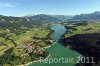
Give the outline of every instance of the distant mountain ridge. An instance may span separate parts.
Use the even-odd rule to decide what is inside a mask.
[[[77,15],[70,19],[71,20],[78,20],[82,21],[86,20],[95,21],[100,21],[100,12],[99,11],[95,11],[95,12],[87,14],[85,14]]]
[[[34,15],[29,16],[31,15],[23,17],[18,17],[8,16],[0,15],[0,28],[6,29],[7,28],[12,29],[10,28],[20,29],[22,27],[29,27],[30,28],[34,26],[34,25],[39,26],[39,25],[43,25],[43,23],[50,23],[59,22],[63,22],[64,20],[59,19],[55,17],[48,15],[40,14],[41,15],[36,15],[32,16]]]
[[[43,14],[39,14],[37,15],[32,15],[24,16],[24,17],[29,19],[30,18],[38,21],[45,22],[61,22],[65,20],[67,20],[73,17],[71,16],[59,15],[49,15]]]
[[[82,21],[100,21],[100,12],[98,11],[94,11],[96,12],[86,14],[82,14],[73,16],[59,15],[50,15],[42,14],[34,15],[30,14],[32,15],[28,15],[21,17],[5,16],[1,15],[0,16],[0,22],[31,22],[32,24],[32,22],[36,23],[40,23],[53,22],[51,23],[56,22],[62,22],[70,20],[72,20],[79,21],[77,20]]]
[[[28,17],[25,18],[33,19],[39,22],[55,22],[62,21],[62,20],[52,17],[48,15],[42,14],[38,14],[40,15],[35,15]]]
[[[73,16],[61,15],[50,15],[50,16],[63,20],[67,20],[72,18]]]

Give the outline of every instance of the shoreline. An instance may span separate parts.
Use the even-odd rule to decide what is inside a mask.
[[[26,66],[36,62],[39,62],[41,60],[35,60],[37,61],[33,61],[25,64],[19,65],[17,66]],[[44,49],[42,50],[49,48],[53,45],[56,44],[57,41],[53,42],[55,43],[51,43],[53,44],[46,47],[41,48]],[[49,58],[50,57],[50,53],[47,57],[48,58],[43,59],[45,60]],[[51,34],[52,35],[54,32],[51,33]]]
[[[33,61],[25,64],[19,65],[17,66],[26,66],[36,62],[40,62],[42,60],[36,60],[38,61]],[[50,57],[50,53],[47,57],[48,58],[43,59],[45,60],[49,58]]]
[[[43,49],[45,49],[49,48],[57,42],[55,41],[56,42],[52,43],[53,44],[46,47],[43,47]]]
[[[40,60],[36,60],[25,64],[19,65],[17,66],[26,66],[36,62],[42,61]],[[56,43],[57,42],[54,43],[50,46],[44,47],[43,49],[49,48],[50,47]],[[47,57],[48,58],[43,59],[45,60],[49,58],[50,57],[50,53]]]

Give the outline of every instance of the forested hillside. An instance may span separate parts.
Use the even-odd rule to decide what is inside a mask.
[[[85,14],[77,15],[75,16],[71,19],[69,20],[79,20],[84,21],[82,20],[94,21],[100,21],[100,12],[98,11],[94,11],[96,12]]]
[[[93,59],[90,59],[88,60],[91,62],[87,63],[87,59],[86,58],[84,63],[82,62],[81,62],[75,66],[96,66],[100,65],[100,59],[99,61],[100,57],[99,59],[100,53],[100,23],[86,24],[83,23],[79,24],[75,23],[77,24],[71,25],[73,24],[67,25],[66,26],[67,30],[68,29],[65,34],[63,39],[62,40],[63,44],[64,42],[64,46],[66,46],[73,50],[74,50],[80,53],[85,57],[90,57],[88,58],[93,57]],[[92,60],[96,63],[91,63]]]

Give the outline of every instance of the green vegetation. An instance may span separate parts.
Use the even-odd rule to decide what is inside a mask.
[[[27,18],[17,17],[13,17],[1,16],[0,14],[0,65],[5,66],[14,66],[28,63],[29,62],[36,61],[34,60],[39,60],[39,56],[40,57],[46,58],[48,56],[48,52],[44,51],[44,49],[43,48],[48,46],[49,45],[53,44],[51,43],[49,42],[53,39],[51,39],[51,35],[52,31],[48,25],[48,24],[43,23],[45,24],[40,23],[42,24],[39,23],[35,20],[30,20],[32,19],[28,20]]]
[[[100,57],[100,23],[90,23],[92,24],[88,23],[90,24],[84,25],[74,26],[76,25],[71,26],[67,25],[69,26],[66,25],[66,29],[68,26],[67,32],[65,34],[63,40],[62,38],[62,43],[63,41],[64,45],[69,47],[70,45],[70,49],[74,50],[82,54],[83,56],[88,57],[93,57],[94,59],[95,64],[93,63],[87,63],[89,64],[85,63],[81,63],[76,65],[77,66],[99,66],[100,64],[99,55]],[[88,59],[91,61],[92,61],[92,59]],[[84,61],[87,62],[87,61],[88,60]]]
[[[73,26],[75,25],[71,26],[68,26],[65,28],[69,27],[72,29],[68,29],[68,31],[66,35],[65,33],[65,37],[69,37],[74,35],[77,34],[85,34],[92,33],[90,34],[95,33],[100,33],[100,28],[99,30],[100,24],[100,23],[95,23],[97,24],[90,24],[83,26],[85,25],[81,26],[83,25],[79,26]],[[72,26],[73,28],[71,28]]]
[[[4,64],[11,65],[24,64],[29,62],[31,61],[38,60],[40,56],[45,58],[46,57],[48,56],[48,53],[41,48],[45,47],[49,45],[46,43],[50,42],[46,40],[51,40],[48,36],[51,31],[50,29],[42,27],[40,28],[36,27],[34,28],[32,30],[32,28],[28,30],[21,34],[17,35],[14,33],[8,33],[3,36],[0,37],[1,41],[0,39],[0,46],[1,44],[0,49],[0,53],[1,57],[0,58],[0,62],[2,62],[2,65],[6,65]]]
[[[92,21],[97,22],[95,21],[100,21],[100,17],[98,16],[100,16],[100,12],[99,11],[95,11],[95,12],[87,14],[84,14],[76,15],[72,18],[69,20],[78,20],[82,21],[85,20]]]

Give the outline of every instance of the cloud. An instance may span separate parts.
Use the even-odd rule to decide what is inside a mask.
[[[14,7],[14,5],[7,3],[0,3],[0,7]]]

